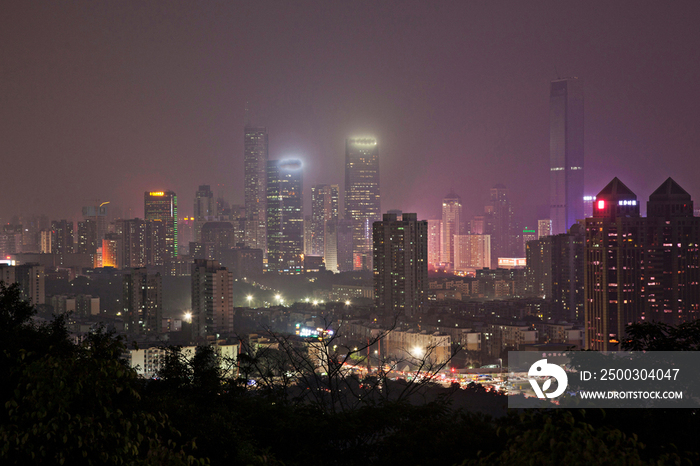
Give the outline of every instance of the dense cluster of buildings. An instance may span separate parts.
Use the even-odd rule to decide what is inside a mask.
[[[0,281],[20,284],[24,299],[84,318],[103,315],[106,300],[91,292],[47,292],[44,278],[58,276],[109,284],[117,299],[118,330],[155,341],[170,333],[185,333],[183,341],[208,341],[237,336],[234,280],[310,273],[366,272],[372,279],[350,284],[340,283],[316,291],[315,300],[347,304],[335,317],[350,333],[344,338],[361,341],[388,331],[383,346],[372,350],[391,357],[409,357],[413,348],[435,347],[440,360],[448,357],[453,344],[496,358],[504,348],[521,348],[528,345],[557,344],[600,350],[615,349],[625,337],[625,327],[635,322],[654,321],[676,324],[697,319],[700,311],[700,217],[695,217],[691,196],[670,177],[650,195],[644,218],[636,195],[616,177],[595,196],[583,196],[583,95],[580,80],[568,77],[550,83],[550,215],[528,228],[516,220],[507,187],[499,184],[492,187],[482,213],[466,220],[461,198],[452,190],[442,199],[441,218],[422,220],[414,213],[381,210],[378,141],[369,137],[348,138],[345,143],[345,185],[318,184],[311,187],[311,215],[304,215],[304,166],[299,159],[270,160],[267,128],[247,124],[244,129],[244,205],[231,205],[216,196],[209,185],[200,185],[194,196],[194,215],[189,217],[178,216],[178,195],[169,190],[145,191],[143,218],[123,218],[104,201],[82,208],[82,220],[50,220],[44,216],[4,224],[0,233]],[[185,278],[189,284],[191,308],[188,317],[173,319],[163,303],[165,277]],[[354,313],[346,308],[359,299],[374,305]],[[146,350],[134,356],[148,368],[153,355]]]

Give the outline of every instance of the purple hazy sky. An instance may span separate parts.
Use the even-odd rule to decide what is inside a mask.
[[[144,2],[8,2],[0,12],[0,216],[46,213],[52,219],[79,218],[81,206],[106,199],[128,216],[143,216],[143,191],[169,189],[177,191],[181,213],[191,215],[194,192],[199,184],[208,184],[230,202],[243,203],[243,130],[246,101],[250,102],[254,123],[268,126],[271,158],[300,157],[305,161],[305,196],[316,183],[344,183],[344,138],[359,135],[376,135],[380,148],[382,208],[418,212],[421,218],[436,217],[442,197],[452,189],[463,198],[467,215],[479,214],[492,184],[504,183],[510,190],[516,212],[531,224],[539,206],[548,204],[549,170],[549,82],[557,77],[578,76],[585,84],[585,192],[595,194],[616,175],[643,200],[670,175],[700,203],[700,31],[700,2],[580,1],[260,1]]]

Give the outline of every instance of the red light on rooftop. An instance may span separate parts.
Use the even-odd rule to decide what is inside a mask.
[[[598,199],[597,204],[599,210],[603,210],[605,207],[605,201],[603,200],[599,200]]]

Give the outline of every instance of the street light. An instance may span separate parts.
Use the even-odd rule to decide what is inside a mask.
[[[411,352],[413,356],[417,358],[421,358],[423,355],[423,348],[419,347],[420,346],[415,346],[412,350]]]
[[[191,323],[192,319],[192,313],[190,312],[186,312],[184,315],[184,320],[189,323]]]
[[[253,299],[253,296],[252,295],[248,295],[246,298],[248,302],[248,307],[250,307],[252,299]]]

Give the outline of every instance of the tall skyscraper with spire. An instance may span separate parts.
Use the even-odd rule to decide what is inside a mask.
[[[266,205],[267,185],[268,137],[267,128],[252,126],[248,120],[244,129],[244,175],[246,222],[245,241],[246,247],[262,249],[265,255],[267,251],[267,244],[266,221],[267,210]]]
[[[563,234],[578,220],[584,218],[584,208],[583,204],[584,188],[584,108],[582,82],[577,78],[566,78],[552,81],[550,88],[550,215],[552,222],[552,234]]]
[[[345,171],[345,218],[353,222],[353,262],[355,270],[372,270],[372,230],[374,221],[381,221],[378,144],[375,138],[364,137],[366,138],[346,138]]]

